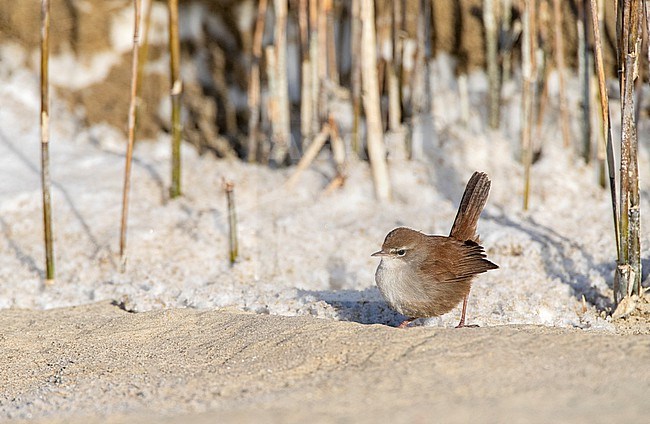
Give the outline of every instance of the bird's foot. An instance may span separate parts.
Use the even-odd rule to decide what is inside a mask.
[[[462,322],[455,327],[456,328],[479,328],[480,326],[476,324],[466,324]]]
[[[411,318],[404,320],[402,323],[397,326],[397,328],[407,328],[411,322],[412,322],[416,319],[414,318]]]

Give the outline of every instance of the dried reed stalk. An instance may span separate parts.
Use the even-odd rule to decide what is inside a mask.
[[[415,115],[414,100],[414,89],[417,84],[417,80],[419,76],[417,72],[419,67],[421,58],[418,51],[418,32],[419,18],[421,13],[420,0],[405,0],[403,7],[403,19],[401,57],[401,89],[403,116],[403,120],[408,121]]]
[[[128,115],[128,139],[124,179],[120,239],[120,255],[121,271],[125,271],[127,258],[126,246],[127,226],[129,201],[130,183],[133,150],[135,139],[136,113],[136,100],[138,81],[138,56],[140,40],[140,0],[134,0],[134,7],[135,13],[133,43],[132,56],[132,66],[130,100]]]
[[[286,188],[292,188],[301,176],[305,169],[307,169],[316,157],[324,145],[330,135],[330,129],[329,124],[325,123],[319,133],[315,137],[304,153],[297,165],[294,172],[286,183]]]
[[[377,69],[374,0],[361,0],[362,42],[361,54],[363,102],[367,127],[367,142],[369,158],[373,176],[376,196],[381,201],[389,200],[391,196],[391,191],[386,158],[386,148],[384,142],[381,115]]]
[[[582,115],[582,119],[580,120],[582,133],[582,154],[586,163],[590,162],[591,156],[591,116],[590,105],[591,101],[590,88],[590,76],[591,74],[589,64],[590,59],[589,54],[589,48],[587,40],[587,36],[588,28],[586,16],[587,11],[586,4],[586,0],[578,0],[578,7],[577,33],[578,43],[578,65],[579,83],[582,95],[582,104],[581,109]]]
[[[341,139],[338,126],[333,115],[330,115],[328,120],[330,131],[330,143],[332,151],[332,154],[336,168],[337,176],[343,175],[345,167],[345,147],[342,138]]]
[[[424,1],[417,1],[415,5],[416,31],[415,35],[416,45],[414,75],[411,81],[411,102],[412,104],[410,117],[418,116],[423,112],[430,110],[429,81],[428,77],[429,73],[428,64],[426,60],[427,43],[426,34],[427,20],[430,15],[428,2]]]
[[[216,94],[221,100],[220,107],[224,116],[224,122],[223,129],[225,133],[232,136],[238,132],[237,117],[237,109],[231,98],[230,89],[227,73],[227,62],[226,53],[219,47],[212,44],[209,48],[210,56],[211,80]]]
[[[322,192],[322,195],[326,196],[333,192],[335,190],[341,187],[345,184],[346,177],[342,174],[340,174],[333,178],[329,183]]]
[[[234,264],[238,256],[237,220],[236,214],[234,194],[234,182],[223,180],[223,186],[227,200],[229,231],[229,259],[231,266]]]
[[[309,54],[310,38],[308,4],[308,0],[299,0],[299,12],[298,10],[301,49],[301,100],[300,104],[301,122],[301,132],[303,149],[307,147],[313,134],[312,121],[313,113],[312,109],[313,103],[311,96],[312,92],[312,65]]]
[[[620,26],[623,39],[618,41],[623,48],[619,55],[623,78],[622,87],[622,130],[620,174],[621,186],[620,200],[621,208],[620,214],[621,260],[615,280],[615,299],[618,303],[626,296],[640,294],[641,267],[640,248],[640,219],[639,196],[638,167],[638,141],[635,117],[634,90],[634,85],[637,74],[641,42],[641,27],[642,5],[640,0],[625,0],[622,5]]]
[[[646,33],[647,39],[646,43],[647,55],[647,59],[649,66],[650,64],[650,1],[645,0],[647,1],[644,1],[644,11],[646,27]]]
[[[487,64],[487,68],[489,83],[489,124],[491,128],[496,129],[499,127],[500,115],[500,80],[498,58],[498,37],[497,24],[499,12],[499,0],[483,0],[483,20],[485,32]]]
[[[290,109],[288,93],[287,50],[287,22],[288,0],[274,0],[275,21],[274,34],[275,50],[274,48],[275,62],[274,72],[276,81],[274,94],[276,109],[276,118],[273,122],[273,142],[272,157],[277,164],[282,164],[285,160],[287,156],[291,137],[290,126]]]
[[[624,55],[627,50],[626,39],[623,34],[623,16],[624,0],[616,0],[617,13],[616,20],[617,60],[619,79],[619,91],[621,99],[623,98],[625,76],[623,72],[624,62]]]
[[[532,151],[532,131],[534,119],[533,107],[535,95],[536,69],[535,57],[536,47],[536,0],[524,0],[523,25],[522,57],[523,85],[522,93],[523,113],[522,142],[522,159],[524,171],[523,209],[527,210],[529,205],[530,183],[530,170],[532,163],[533,152]]]
[[[269,94],[267,102],[267,109],[268,119],[272,127],[278,119],[277,115],[278,113],[277,98],[275,94],[277,91],[276,84],[277,86],[277,75],[276,71],[277,67],[276,62],[275,48],[271,45],[269,45],[264,48],[264,53],[266,65],[265,67]]]
[[[298,21],[300,48],[301,61],[309,60],[309,45],[310,41],[309,18],[309,5],[308,0],[298,0]]]
[[[55,269],[53,247],[52,213],[51,202],[51,182],[49,164],[49,45],[50,11],[50,4],[49,0],[42,0],[41,5],[41,23],[40,68],[41,72],[40,77],[41,99],[40,127],[41,145],[41,174],[43,209],[44,237],[46,269],[45,282],[46,286],[55,282]]]
[[[392,44],[392,57],[394,62],[395,70],[398,75],[400,74],[400,68],[403,64],[403,44],[404,22],[404,6],[403,2],[396,1],[398,2],[389,2],[392,6],[392,14],[391,18],[392,26],[391,30]]]
[[[501,36],[510,35],[512,28],[512,0],[501,0],[502,14],[500,23]],[[505,82],[510,80],[512,63],[511,59],[512,57],[512,49],[509,45],[508,48],[502,48],[502,81]]]
[[[351,148],[354,153],[359,155],[361,149],[360,134],[361,98],[361,29],[360,8],[361,0],[351,0],[351,74],[350,78],[352,101],[353,115],[351,141]]]
[[[316,39],[318,44],[318,56],[319,56],[317,69],[319,81],[324,81],[328,76],[327,39],[328,41],[327,28],[327,8],[330,7],[331,0],[318,0],[317,33]],[[321,113],[324,111],[320,110],[318,111]]]
[[[564,46],[564,42],[562,26],[561,0],[553,0],[554,39],[554,50],[555,62],[557,70],[559,86],[559,100],[561,128],[564,147],[569,147],[570,141],[570,125],[568,104],[566,96],[565,75]]]
[[[431,39],[432,41],[431,26],[433,15],[433,6],[430,1],[422,0],[419,5],[419,10],[417,22],[417,32],[416,76],[413,81],[414,89],[414,94],[412,98],[412,111],[415,115],[406,120],[407,132],[405,143],[405,152],[409,159],[423,159],[425,138],[418,126],[425,132],[424,128],[430,125],[433,112],[431,77],[430,67],[432,56]]]
[[[608,152],[608,141],[604,132],[598,131],[597,148],[598,171],[599,175],[598,180],[602,188],[606,187],[608,178],[607,174],[608,170],[607,162]],[[597,0],[597,19],[593,19],[594,10],[592,8],[592,25],[598,24],[599,35],[604,32],[605,28],[604,21],[604,15],[605,11],[604,6],[604,0]],[[599,84],[599,78],[594,72],[594,83],[598,88],[593,91],[598,94],[598,103],[602,102]],[[602,120],[602,112],[597,121],[600,127],[606,125]],[[594,57],[596,54],[596,50],[594,46]],[[595,110],[596,115],[599,115],[597,110]],[[617,247],[619,242],[617,237]],[[618,226],[616,229],[618,235]]]
[[[536,111],[536,122],[533,143],[538,145],[533,147],[534,152],[537,149],[541,150],[541,143],[543,142],[542,129],[546,110],[548,103],[548,97],[549,86],[548,82],[550,71],[549,63],[551,54],[549,41],[550,15],[548,8],[549,4],[545,2],[540,2],[537,14],[537,24],[538,32],[537,36],[538,42],[538,47],[535,53],[536,58],[540,60],[537,64],[538,76],[536,84],[537,96],[534,108]]]
[[[322,60],[322,56],[319,43],[320,36],[319,17],[319,4],[318,0],[309,0],[309,23],[310,35],[309,54],[311,66],[311,93],[310,97],[312,105],[311,107],[312,117],[312,127],[310,132],[313,134],[317,132],[320,127],[320,112],[321,74],[321,69],[326,69],[324,64],[321,64]]]
[[[385,63],[384,69],[386,74],[386,86],[388,94],[388,128],[392,131],[397,131],[401,123],[401,100],[400,91],[399,68],[401,49],[401,17],[402,13],[400,1],[395,2],[385,1],[383,2],[378,2],[377,6],[382,6],[381,15],[377,19],[377,32],[378,42],[382,58]],[[378,8],[377,12],[379,16],[380,9]]]
[[[541,57],[541,61],[538,65],[539,72],[538,73],[537,89],[536,104],[533,109],[536,110],[536,116],[535,121],[536,121],[534,134],[536,143],[534,142],[533,150],[540,149],[541,151],[541,144],[543,141],[543,127],[544,119],[548,102],[548,93],[549,89],[548,78],[550,71],[548,64],[548,52],[544,51]]]
[[[149,31],[151,19],[151,13],[153,0],[143,0],[142,8],[143,7],[142,37],[141,46],[139,50],[138,73],[138,81],[143,81],[144,69],[148,57],[149,37]],[[136,122],[140,113],[140,111],[143,105],[141,99],[142,83],[138,86],[136,110]]]
[[[258,143],[260,120],[260,100],[261,94],[260,71],[260,63],[262,55],[262,41],[268,4],[268,0],[259,0],[258,9],[253,36],[251,65],[249,78],[248,93],[248,104],[249,110],[248,133],[247,156],[248,161],[252,162],[256,161],[258,152]]]
[[[596,72],[597,73],[601,107],[601,112],[603,127],[606,143],[607,162],[612,208],[615,238],[616,242],[617,262],[620,263],[622,258],[621,256],[617,202],[614,153],[613,149],[612,130],[609,107],[609,100],[604,69],[600,26],[599,22],[601,21],[597,0],[590,0],[593,34],[594,32],[594,53]]]
[[[339,75],[337,61],[337,53],[335,31],[335,25],[337,20],[340,21],[340,16],[335,16],[335,8],[333,7],[332,0],[324,0],[322,1],[326,19],[326,44],[327,58],[328,80],[337,85],[339,84]]]
[[[170,60],[171,94],[172,114],[171,118],[172,136],[172,150],[170,198],[175,198],[181,195],[181,137],[182,133],[181,114],[181,97],[183,89],[180,74],[180,45],[178,27],[178,0],[168,0],[169,22],[169,38]]]

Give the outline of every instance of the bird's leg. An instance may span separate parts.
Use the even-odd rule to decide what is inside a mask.
[[[468,299],[469,294],[467,294],[464,299],[463,302],[461,318],[459,324],[455,327],[457,328],[470,327],[478,327],[478,325],[466,325],[465,322],[466,311]]]
[[[417,318],[409,318],[405,320],[396,328],[407,328],[410,323],[416,319]]]

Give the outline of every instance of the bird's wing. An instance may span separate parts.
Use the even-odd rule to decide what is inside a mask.
[[[498,266],[486,259],[486,255],[483,247],[472,241],[460,241],[454,238],[433,236],[436,238],[429,241],[431,241],[435,247],[431,248],[428,256],[422,264],[420,268],[421,270],[429,273],[432,277],[431,281],[437,283],[441,283],[461,281],[492,269],[498,268]]]

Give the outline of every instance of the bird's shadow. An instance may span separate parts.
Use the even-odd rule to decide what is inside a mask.
[[[396,326],[408,318],[389,308],[376,287],[370,287],[363,290],[298,290],[298,297],[308,301],[321,301],[331,306],[336,312],[337,318],[343,321],[349,321],[364,324],[380,324],[392,326]]]

